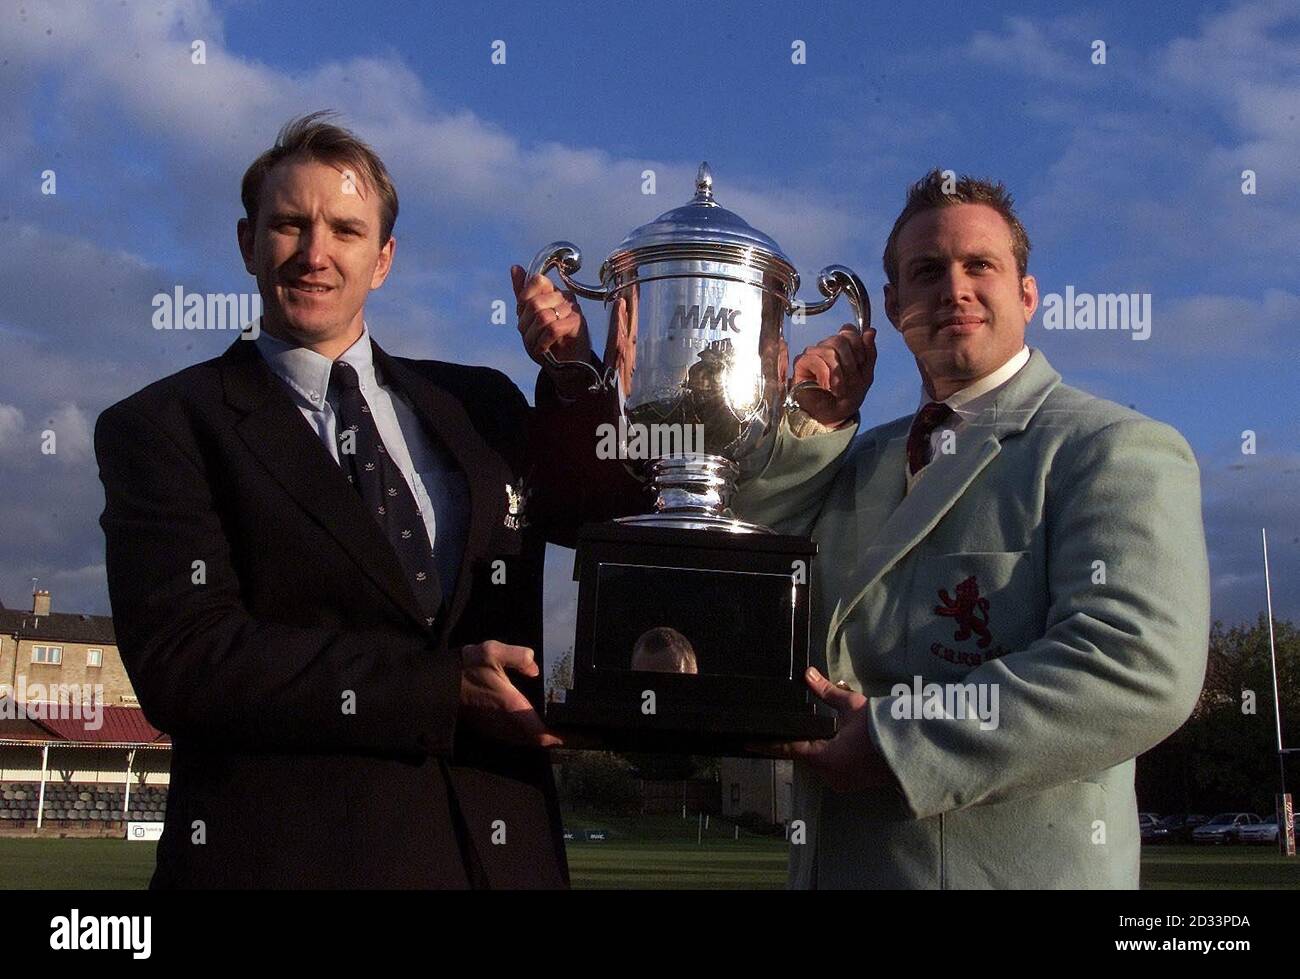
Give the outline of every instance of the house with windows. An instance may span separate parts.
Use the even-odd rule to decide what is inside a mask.
[[[111,616],[52,612],[49,590],[39,590],[33,593],[32,610],[24,611],[7,609],[0,602],[0,685],[19,700],[26,700],[23,690],[45,691],[63,688],[70,697],[77,697],[87,689],[102,690],[101,704],[107,706],[139,706],[118,652]],[[44,695],[30,699],[45,700]]]

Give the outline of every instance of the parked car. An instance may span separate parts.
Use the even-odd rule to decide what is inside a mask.
[[[1187,844],[1191,842],[1191,835],[1195,828],[1209,821],[1209,817],[1203,814],[1181,814],[1166,816],[1158,826],[1149,831],[1149,841],[1145,834],[1142,841],[1153,843]]]
[[[1152,813],[1139,813],[1139,826],[1141,842],[1146,843],[1154,842],[1154,833],[1156,829],[1160,827],[1161,823],[1160,817],[1156,814]]]
[[[1238,841],[1244,844],[1277,844],[1279,833],[1279,823],[1275,819],[1259,823],[1260,824],[1241,827],[1238,833]],[[1300,814],[1293,818],[1297,834],[1300,834]]]
[[[1240,832],[1243,828],[1260,824],[1262,819],[1254,813],[1230,812],[1217,815],[1210,821],[1196,828],[1192,834],[1192,843],[1197,844],[1232,844],[1238,842]]]

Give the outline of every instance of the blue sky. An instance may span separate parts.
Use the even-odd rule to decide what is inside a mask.
[[[1034,246],[1030,264],[1043,292],[1150,293],[1152,334],[1048,332],[1037,318],[1027,335],[1069,382],[1173,424],[1189,438],[1201,464],[1217,618],[1251,622],[1264,606],[1258,529],[1269,527],[1276,614],[1300,621],[1300,432],[1295,341],[1300,298],[1300,14],[1285,2],[1180,4],[1178,16],[1125,3],[1010,9],[988,4],[590,4],[258,3],[54,3],[0,2],[0,601],[27,608],[33,575],[54,593],[55,610],[107,613],[99,484],[89,438],[98,412],[148,382],[224,350],[230,334],[153,331],[154,293],[252,291],[235,246],[239,177],[288,116],[332,107],[387,160],[402,198],[395,272],[367,309],[374,336],[392,353],[496,365],[531,394],[533,371],[511,327],[490,324],[492,300],[510,298],[507,269],[558,237],[584,248],[587,280],[627,230],[686,200],[698,161],[713,164],[718,199],[783,244],[810,284],[823,264],[846,263],[867,280],[881,327],[878,378],[864,411],[872,423],[912,410],[917,396],[916,366],[880,312],[880,251],[908,184],[933,165],[1002,179],[1015,194]],[[568,643],[568,559],[558,551],[549,576],[550,642]],[[839,315],[792,328],[796,350],[832,331]],[[40,453],[41,431],[58,432],[58,453]],[[655,170],[657,194],[641,194],[642,170]],[[506,64],[491,64],[492,41],[506,41]],[[58,193],[41,194],[42,172],[53,169]],[[791,63],[793,41],[806,42],[806,64]],[[1241,193],[1244,169],[1255,171],[1256,194]],[[191,63],[193,40],[206,44],[206,64]],[[1243,430],[1256,433],[1256,453],[1242,454]],[[1106,64],[1091,63],[1095,40],[1106,42]]]

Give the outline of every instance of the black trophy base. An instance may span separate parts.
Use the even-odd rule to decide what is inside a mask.
[[[836,722],[833,716],[797,714],[775,715],[755,719],[750,711],[719,712],[701,715],[673,715],[646,717],[646,723],[628,725],[628,712],[604,702],[589,703],[548,703],[545,713],[547,726],[558,733],[591,738],[600,749],[615,751],[705,755],[727,757],[744,757],[764,752],[752,750],[765,744],[830,738],[836,733]]]
[[[559,733],[572,733],[610,750],[746,756],[750,745],[832,737],[836,718],[821,712],[803,677],[808,664],[809,614],[808,571],[817,546],[806,538],[607,523],[584,527],[579,537],[574,574],[579,583],[578,618],[571,686],[545,707],[545,722]]]

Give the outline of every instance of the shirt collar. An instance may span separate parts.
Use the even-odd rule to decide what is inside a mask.
[[[301,401],[318,411],[322,410],[326,401],[333,361],[315,351],[286,342],[261,329],[254,341],[271,370],[288,385]],[[338,359],[347,363],[357,371],[363,394],[376,383],[372,351],[367,324],[363,322],[363,330],[360,336]]]
[[[1030,348],[1024,346],[998,369],[949,396],[944,402],[961,417],[968,418],[978,414],[989,403],[996,391],[1012,378],[1030,360]],[[921,397],[921,408],[932,401],[923,389]]]

